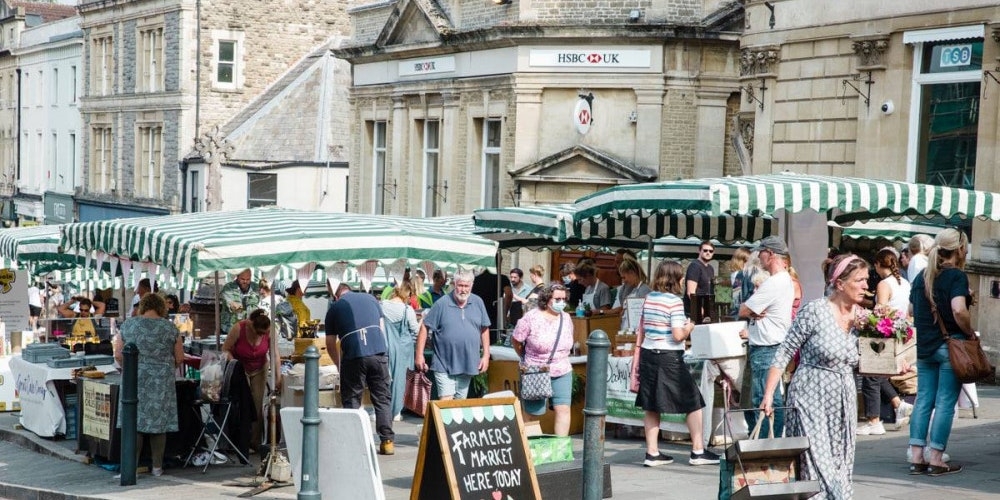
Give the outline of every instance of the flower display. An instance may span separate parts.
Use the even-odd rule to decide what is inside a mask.
[[[887,305],[881,304],[876,306],[871,310],[858,307],[853,327],[857,330],[859,337],[863,338],[894,339],[901,343],[907,342],[913,338],[914,331],[911,321],[906,312],[898,311]]]

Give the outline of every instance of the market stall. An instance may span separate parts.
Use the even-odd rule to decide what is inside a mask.
[[[33,363],[23,359],[20,355],[15,355],[8,360],[20,399],[20,423],[27,429],[42,437],[50,437],[67,434],[66,394],[76,394],[76,387],[71,381],[75,380],[74,372],[75,368],[53,368],[44,363]],[[115,370],[111,364],[96,367],[102,372],[109,373]]]

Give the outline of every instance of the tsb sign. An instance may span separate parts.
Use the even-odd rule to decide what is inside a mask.
[[[951,45],[941,47],[939,62],[939,67],[948,67],[967,66],[971,64],[972,60],[972,44],[962,44],[960,45]]]

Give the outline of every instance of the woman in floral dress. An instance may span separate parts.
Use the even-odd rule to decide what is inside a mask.
[[[837,257],[830,265],[827,280],[827,297],[810,302],[802,307],[786,338],[776,353],[774,361],[768,373],[765,391],[761,406],[767,415],[773,414],[773,396],[786,366],[796,351],[800,351],[800,363],[792,378],[788,391],[787,403],[797,411],[786,412],[786,428],[789,436],[807,436],[811,446],[799,462],[801,480],[817,480],[822,490],[818,498],[848,500],[853,498],[852,474],[855,457],[857,402],[854,374],[859,358],[854,322],[856,311],[867,292],[868,263],[855,255],[845,254]]]
[[[155,477],[161,475],[166,441],[166,433],[178,431],[177,406],[174,371],[184,360],[182,339],[176,326],[166,318],[166,302],[159,294],[147,293],[138,304],[139,315],[130,318],[122,324],[120,335],[116,339],[115,358],[122,363],[122,346],[129,343],[135,343],[139,350],[138,367],[138,381],[139,393],[137,411],[137,430],[139,434],[136,449],[137,456],[141,452],[144,435],[148,437],[151,446],[152,472]]]

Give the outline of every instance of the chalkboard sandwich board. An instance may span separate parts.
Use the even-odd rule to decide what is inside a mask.
[[[431,401],[425,417],[410,500],[430,499],[475,500],[541,500],[535,471],[529,456],[519,401],[514,397],[442,401]]]

